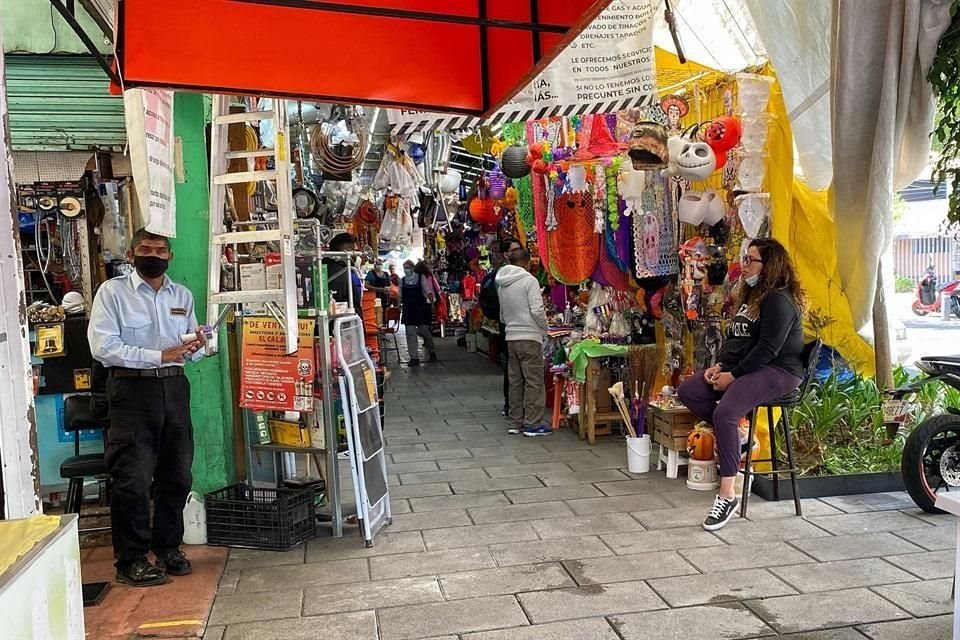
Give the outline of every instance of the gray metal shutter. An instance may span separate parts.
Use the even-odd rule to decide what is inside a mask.
[[[61,56],[5,55],[7,91],[12,149],[16,151],[60,151],[101,150],[122,151],[126,141],[126,133],[122,97],[109,94],[109,78],[90,56]]]

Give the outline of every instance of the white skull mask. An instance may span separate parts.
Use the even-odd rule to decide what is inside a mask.
[[[714,152],[708,144],[696,139],[696,127],[691,127],[680,136],[673,136],[668,139],[668,167],[663,174],[669,177],[679,176],[690,181],[699,181],[707,179],[716,169],[716,157]]]
[[[691,181],[698,181],[707,179],[716,169],[716,159],[715,154],[711,147],[705,142],[693,140],[687,140],[676,159],[679,176]]]

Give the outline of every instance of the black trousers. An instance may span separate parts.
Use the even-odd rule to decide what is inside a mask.
[[[105,457],[107,468],[112,478],[111,514],[113,544],[117,567],[121,568],[145,557],[150,549],[158,554],[176,549],[181,545],[184,531],[182,514],[192,483],[191,468],[194,454],[193,431],[190,414],[190,387],[186,376],[162,378],[123,378],[111,376],[106,383],[110,419]],[[153,526],[151,531],[151,495],[153,499]]]

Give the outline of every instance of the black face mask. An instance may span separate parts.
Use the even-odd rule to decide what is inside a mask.
[[[145,278],[157,278],[163,276],[168,269],[169,261],[170,260],[154,256],[134,256],[134,265],[137,271]]]

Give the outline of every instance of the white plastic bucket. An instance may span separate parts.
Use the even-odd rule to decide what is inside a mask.
[[[205,506],[200,495],[195,492],[191,492],[188,496],[186,504],[183,511],[184,529],[183,543],[189,545],[205,545],[207,542],[207,532]]]
[[[651,439],[649,435],[644,435],[637,438],[626,437],[627,451],[628,471],[632,473],[647,473],[650,469]]]

